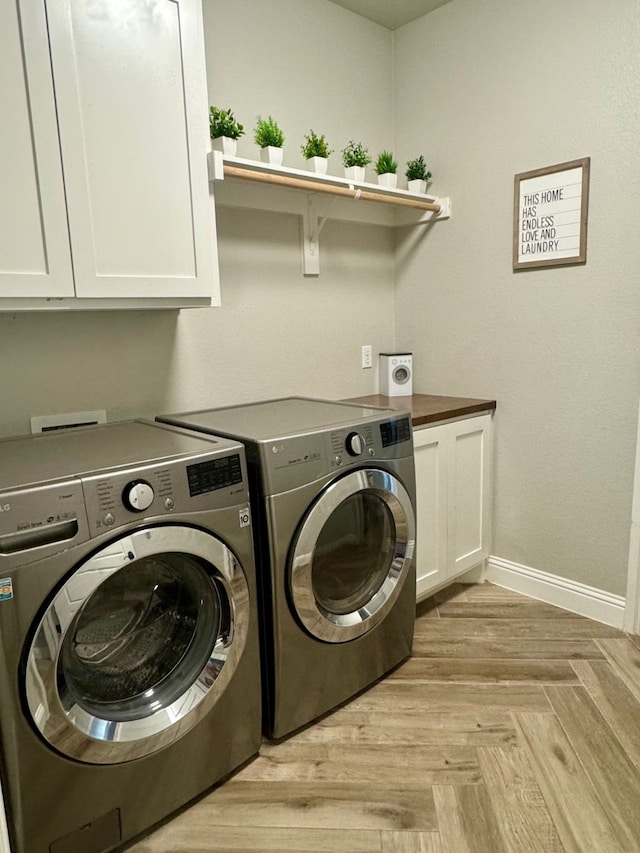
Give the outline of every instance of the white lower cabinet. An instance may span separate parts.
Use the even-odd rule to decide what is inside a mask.
[[[492,416],[488,413],[459,420],[414,429],[417,496],[417,595],[418,601],[465,572],[483,563],[489,554],[491,523],[492,471]]]
[[[207,174],[208,106],[200,0],[170,0],[75,3],[65,0],[6,0],[0,6],[0,104],[3,118],[0,169],[0,310],[95,307],[153,307],[146,300],[166,300],[166,307],[219,302],[214,205]]]

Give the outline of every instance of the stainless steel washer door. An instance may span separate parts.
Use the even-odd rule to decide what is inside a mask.
[[[231,551],[218,539],[202,530],[176,525],[146,528],[115,540],[79,567],[70,577],[47,608],[37,628],[27,656],[25,690],[33,721],[45,739],[61,753],[88,763],[109,764],[132,760],[149,754],[175,741],[200,721],[228,685],[246,643],[249,620],[249,592],[244,573]]]
[[[388,472],[375,469],[360,469],[334,482],[318,497],[305,517],[294,544],[290,566],[290,594],[296,613],[304,626],[315,638],[332,643],[345,642],[365,634],[382,620],[394,604],[411,566],[415,545],[415,518],[410,496],[400,481]]]

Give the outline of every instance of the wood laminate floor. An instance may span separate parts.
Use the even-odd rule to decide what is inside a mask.
[[[138,853],[291,853],[586,853],[640,852],[640,638],[485,583],[474,586],[455,585],[419,605],[413,657],[388,677],[320,722],[280,744],[265,743],[259,757],[235,776],[129,849]]]

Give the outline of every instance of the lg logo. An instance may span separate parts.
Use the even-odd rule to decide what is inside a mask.
[[[7,512],[11,510],[11,508],[10,504],[6,503],[4,504],[0,504],[0,512]]]

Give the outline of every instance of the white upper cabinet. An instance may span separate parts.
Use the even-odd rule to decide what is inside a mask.
[[[7,297],[53,297],[53,307],[128,307],[159,299],[171,305],[208,304],[219,302],[214,206],[207,175],[208,113],[200,0],[16,0],[9,0],[0,13],[3,49],[0,53],[0,102],[10,132],[3,135],[1,169],[9,189],[0,199],[0,293]],[[57,304],[57,297],[75,297],[71,305]]]
[[[0,198],[0,286],[3,296],[74,296],[74,291],[61,164],[45,14],[42,5],[35,3],[24,3],[24,13],[19,14],[14,0],[0,4],[0,112],[4,126],[0,138],[0,172],[2,176]],[[21,39],[21,27],[30,37]]]

